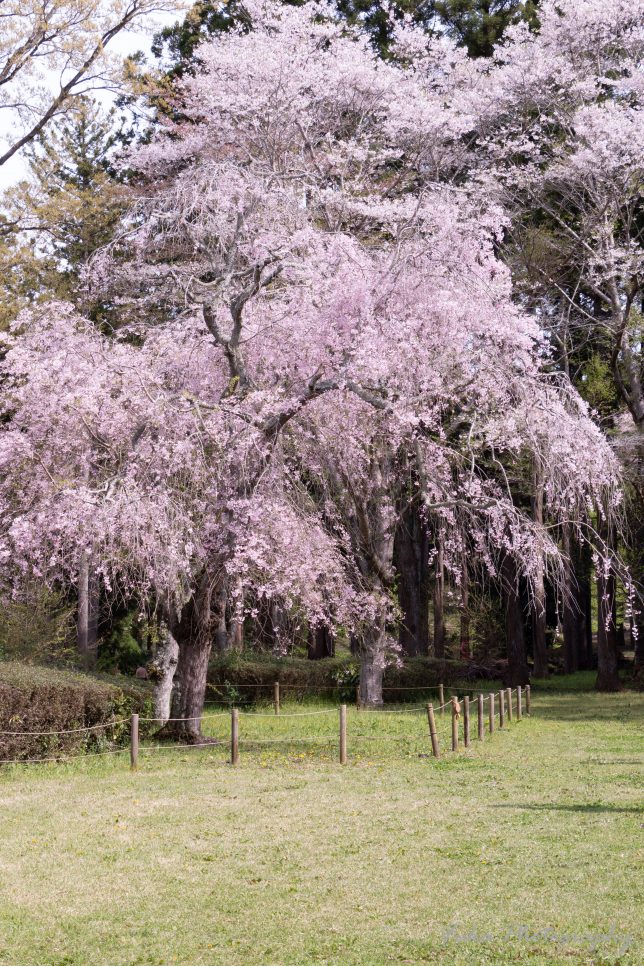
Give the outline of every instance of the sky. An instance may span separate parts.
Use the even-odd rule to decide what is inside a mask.
[[[163,26],[170,25],[182,18],[184,10],[189,8],[189,3],[178,4],[178,9],[168,12],[160,12],[140,23],[136,28],[124,31],[115,38],[107,49],[123,58],[138,51],[143,51],[146,55],[150,55],[150,47],[154,36]],[[0,193],[25,176],[26,170],[25,157],[19,152],[0,168]],[[5,108],[0,111],[0,143],[5,144],[4,132],[11,132],[18,120],[10,110]],[[108,106],[115,96],[105,91],[97,91],[96,98]],[[52,91],[56,89],[57,73],[51,72]]]

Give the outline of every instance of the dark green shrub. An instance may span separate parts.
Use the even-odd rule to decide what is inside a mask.
[[[97,666],[100,671],[111,672],[120,672],[124,674],[134,674],[137,668],[147,662],[147,655],[138,638],[138,615],[136,611],[130,611],[116,619],[109,634],[99,643],[98,652]]]
[[[52,732],[110,724],[137,712],[145,717],[151,717],[152,690],[143,683],[121,685],[87,675],[2,660],[0,664],[0,759],[20,759],[65,756],[127,744],[129,737],[129,723],[88,731],[57,735],[12,735],[5,732]]]

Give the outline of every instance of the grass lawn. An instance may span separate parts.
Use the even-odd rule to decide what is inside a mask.
[[[643,963],[644,933],[642,922],[644,809],[642,803],[644,695],[602,695],[534,690],[532,716],[455,755],[432,761],[423,712],[380,715],[349,710],[349,765],[337,764],[337,713],[287,718],[241,716],[241,767],[230,768],[225,744],[197,750],[143,751],[138,773],[130,774],[126,754],[71,763],[0,768],[0,963],[15,966],[127,966],[135,964],[238,964],[531,963]],[[226,715],[207,721],[211,734],[226,737],[230,723]],[[449,717],[438,720],[442,747],[447,748]],[[299,705],[283,711],[325,711],[324,705]],[[284,746],[284,735],[317,739]]]

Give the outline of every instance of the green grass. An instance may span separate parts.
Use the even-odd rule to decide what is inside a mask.
[[[204,749],[142,751],[139,772],[130,774],[126,755],[61,764],[0,769],[0,963],[15,966],[126,966],[137,964],[340,964],[431,963],[464,964],[642,963],[644,939],[639,906],[642,893],[642,786],[644,695],[533,692],[533,715],[438,763],[428,756],[425,712],[379,715],[349,710],[349,765],[337,764],[337,713],[286,718],[286,711],[325,710],[323,703],[285,706],[283,716],[241,716],[241,767],[228,766],[228,715],[207,720],[208,730],[223,742]],[[442,747],[447,748],[448,715],[438,721]],[[285,736],[323,739],[286,745]]]

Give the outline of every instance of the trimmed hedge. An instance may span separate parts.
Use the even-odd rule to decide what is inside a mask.
[[[279,681],[284,690],[284,696],[300,698],[307,694],[319,693],[331,697],[342,694],[346,699],[352,699],[357,681],[358,660],[351,656],[313,660],[292,657],[280,658],[259,654],[251,655],[235,653],[216,657],[211,660],[208,679],[209,683],[207,698],[213,701],[233,701],[237,704],[250,703],[257,699],[272,699],[274,682]],[[416,699],[423,690],[442,682],[447,685],[456,683],[503,678],[505,668],[500,661],[485,667],[457,661],[418,657],[405,659],[402,667],[388,667],[384,674],[385,700],[392,702]]]
[[[48,732],[111,724],[135,712],[151,717],[152,700],[151,689],[143,682],[129,683],[44,667],[0,660],[0,760],[58,757],[92,751],[99,751],[125,744],[129,739],[129,723],[83,732],[60,735],[9,735],[2,732]]]

